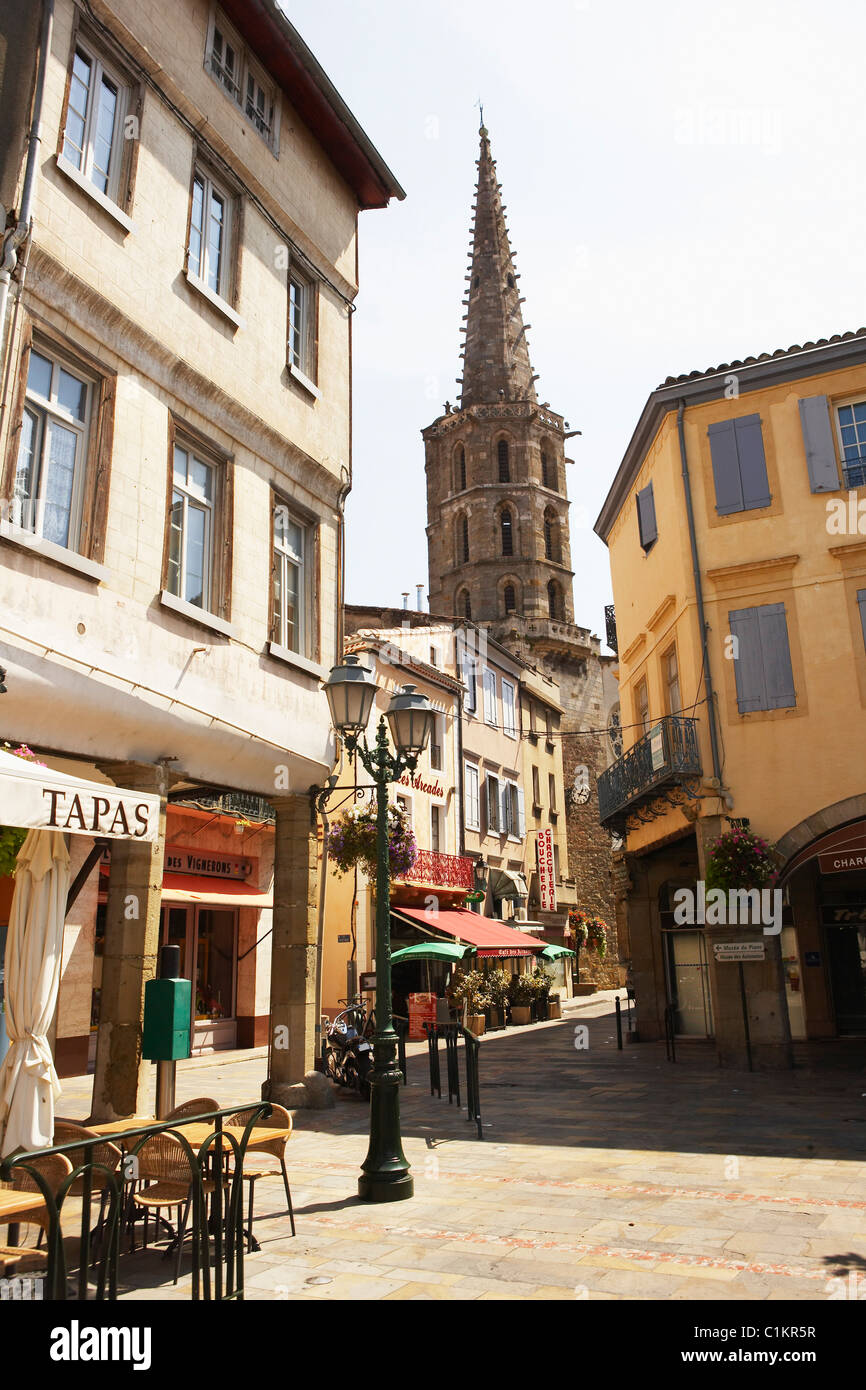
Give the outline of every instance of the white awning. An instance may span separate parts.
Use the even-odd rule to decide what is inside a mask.
[[[117,840],[138,840],[156,844],[159,836],[159,796],[88,781],[38,765],[26,759],[0,751],[0,824],[29,829],[47,829]]]

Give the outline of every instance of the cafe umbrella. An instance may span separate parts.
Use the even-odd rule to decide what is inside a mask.
[[[18,854],[6,952],[6,1012],[10,1046],[0,1070],[0,1155],[5,1156],[18,1148],[31,1149],[50,1145],[53,1136],[54,1104],[60,1090],[48,1038],[60,986],[64,921],[72,899],[102,853],[102,842],[123,839],[154,843],[159,837],[160,797],[119,788],[107,783],[91,783],[26,758],[0,751],[0,804],[3,824],[30,830]],[[87,835],[97,841],[70,890],[70,857],[64,833]]]
[[[413,961],[427,961],[427,979],[428,993],[430,989],[429,961],[440,961],[454,963],[463,960],[467,951],[475,951],[473,947],[457,943],[435,942],[427,942],[399,949],[391,954],[391,964]]]

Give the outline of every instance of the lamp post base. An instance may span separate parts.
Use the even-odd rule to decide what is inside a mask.
[[[411,1174],[398,1172],[392,1175],[385,1173],[363,1174],[358,1179],[358,1195],[361,1200],[376,1203],[392,1202],[410,1199],[414,1196],[414,1182]]]

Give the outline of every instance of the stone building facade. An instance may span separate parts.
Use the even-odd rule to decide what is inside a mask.
[[[463,369],[459,406],[446,402],[443,414],[423,430],[427,483],[429,588],[431,611],[471,620],[488,630],[491,637],[558,683],[563,711],[561,730],[563,771],[566,790],[568,860],[576,882],[577,906],[602,916],[610,928],[606,960],[583,960],[582,976],[607,986],[619,983],[620,975],[610,874],[611,837],[599,825],[595,781],[612,756],[605,728],[613,703],[609,667],[598,638],[575,622],[565,467],[569,424],[545,402],[539,403],[528,348],[519,285],[487,130],[482,125],[472,241],[465,299]]]

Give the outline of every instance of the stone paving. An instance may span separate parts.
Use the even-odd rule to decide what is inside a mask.
[[[245,1259],[247,1299],[493,1300],[526,1299],[823,1300],[866,1295],[866,1070],[860,1046],[830,1068],[810,1063],[785,1074],[720,1071],[705,1043],[679,1047],[677,1065],[668,1064],[662,1044],[616,1046],[611,996],[597,996],[560,1021],[490,1035],[481,1042],[480,1075],[485,1140],[479,1143],[464,1111],[430,1096],[425,1044],[410,1046],[409,1083],[401,1092],[404,1149],[413,1169],[416,1195],[412,1201],[371,1207],[356,1198],[357,1173],[366,1152],[368,1108],[350,1093],[340,1093],[335,1111],[297,1113],[287,1156],[298,1235],[292,1240],[280,1181],[258,1183],[255,1230],[262,1251]],[[257,1099],[266,1061],[256,1054],[247,1061],[189,1061],[178,1070],[177,1099],[208,1093],[227,1106]],[[167,1263],[152,1249],[120,1261],[124,1298],[189,1298],[189,1274],[173,1289]],[[89,1078],[64,1084],[63,1114],[86,1114]],[[575,1050],[575,1023],[589,1026],[589,1049]]]

